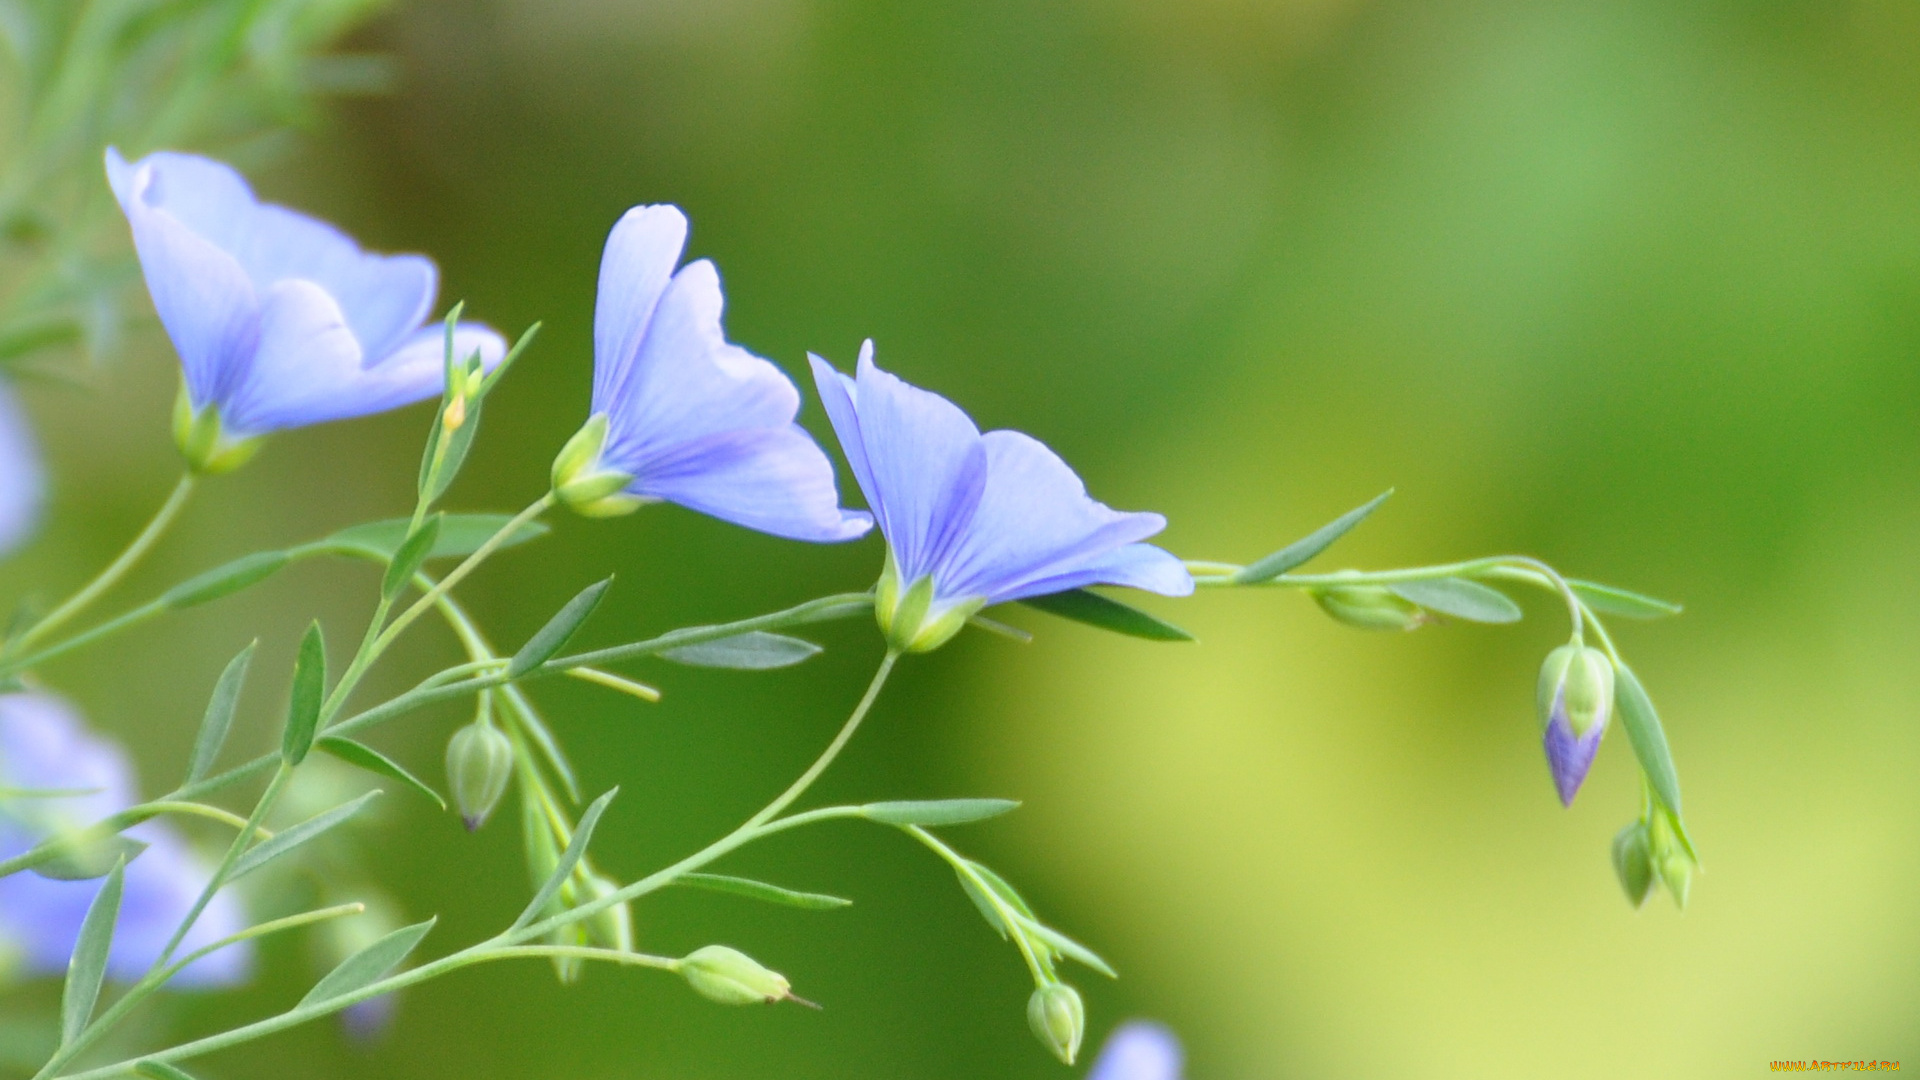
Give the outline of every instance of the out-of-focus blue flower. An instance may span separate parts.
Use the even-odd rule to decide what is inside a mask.
[[[89,732],[65,702],[41,693],[0,694],[0,826],[0,858],[13,857],[61,830],[83,827],[135,803],[134,776],[120,747]],[[211,876],[176,833],[157,820],[128,829],[126,835],[150,845],[125,868],[121,909],[109,962],[109,974],[122,980],[143,976]],[[0,879],[0,953],[11,955],[28,973],[58,976],[65,971],[86,911],[103,882],[50,880],[28,871]],[[176,985],[213,986],[239,982],[250,970],[251,952],[248,942],[209,955],[180,972]],[[229,891],[216,895],[182,945],[182,954],[244,929],[243,912]]]
[[[0,381],[0,556],[9,553],[26,539],[38,524],[44,497],[45,480],[38,449],[25,415],[8,385]]]
[[[916,652],[940,645],[982,606],[1098,584],[1123,585],[1168,595],[1187,595],[1195,586],[1182,561],[1165,550],[1140,542],[1166,527],[1159,513],[1120,513],[1090,498],[1075,472],[1042,443],[1022,433],[1002,430],[982,434],[964,412],[941,396],[912,386],[873,364],[871,341],[862,346],[856,377],[846,377],[818,356],[810,357],[818,388],[845,454],[889,545],[889,560],[875,600],[880,620],[896,647]]]
[[[354,240],[327,223],[258,199],[235,169],[206,158],[162,151],[129,165],[113,148],[105,156],[109,181],[128,222],[156,311],[182,360],[188,401],[196,416],[215,408],[223,436],[234,442],[282,429],[380,412],[440,394],[444,385],[443,330],[437,326],[423,328],[437,294],[437,267],[420,255],[385,256],[363,252]],[[462,324],[455,336],[456,360],[478,353],[489,369],[503,357],[507,346],[497,333],[479,324]]]
[[[1110,1035],[1088,1076],[1088,1080],[1181,1080],[1183,1055],[1179,1042],[1172,1032],[1161,1025],[1135,1020],[1122,1026]]]
[[[817,542],[845,541],[861,536],[872,526],[868,515],[841,510],[830,460],[795,420],[801,402],[795,386],[775,365],[727,341],[722,328],[723,295],[715,266],[705,259],[678,268],[689,226],[683,214],[671,205],[633,207],[614,225],[606,244],[600,270],[594,328],[595,369],[589,422],[555,461],[556,492],[574,508],[593,515],[622,513],[654,500],[670,501],[730,522],[779,536]]]

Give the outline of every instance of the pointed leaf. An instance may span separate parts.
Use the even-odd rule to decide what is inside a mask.
[[[1074,589],[1062,592],[1027,598],[1019,602],[1051,614],[1114,632],[1153,641],[1192,641],[1194,636],[1177,626],[1132,606],[1086,589]]]
[[[995,872],[983,864],[968,860],[965,865],[984,882],[987,891],[983,891],[966,872],[956,866],[956,872],[963,889],[992,928],[1004,939],[1010,934],[1007,925],[989,897],[988,892],[998,897],[1008,908],[1030,920],[1034,919],[1031,908],[1015,889]]]
[[[445,493],[459,473],[468,454],[480,423],[483,400],[476,398],[466,404],[464,420],[448,440],[444,457],[437,472],[431,478],[431,490],[421,491],[429,505],[436,501]],[[444,410],[436,418],[432,438],[437,443],[443,428]]]
[[[380,980],[401,963],[434,927],[437,917],[393,931],[345,959],[317,983],[300,1002],[298,1007],[325,1001],[356,992]]]
[[[503,378],[533,341],[544,325],[536,321],[526,329],[495,368],[484,376],[479,391],[479,396],[485,398]]]
[[[1665,735],[1652,702],[1635,674],[1624,663],[1615,666],[1616,680],[1616,704],[1634,753],[1660,801],[1678,818],[1681,813],[1680,791],[1676,772]]]
[[[31,865],[30,869],[38,876],[52,880],[69,881],[91,880],[105,876],[117,865],[131,862],[147,849],[147,844],[114,832],[89,829],[63,839],[50,856]]]
[[[354,816],[382,792],[374,790],[346,803],[334,807],[300,823],[280,831],[270,838],[246,850],[235,862],[228,881],[236,881],[271,861],[284,855],[321,835]]]
[[[370,747],[343,736],[324,736],[317,740],[316,747],[334,757],[367,771],[393,779],[430,799],[443,811],[447,809],[446,801],[430,786],[402,766]]]
[[[80,1035],[90,1020],[105,976],[121,902],[125,863],[117,863],[108,874],[105,882],[91,903],[83,920],[69,964],[62,997],[61,1016],[61,1046],[69,1045]]]
[[[231,660],[217,681],[196,738],[186,779],[187,784],[195,783],[207,775],[223,746],[231,727],[239,697],[245,681],[250,663],[258,644],[257,638]]]
[[[382,582],[382,596],[390,599],[405,589],[413,576],[424,562],[437,542],[442,520],[441,515],[435,514],[424,519],[419,528],[407,536],[389,563]]]
[[[168,609],[181,609],[208,602],[231,594],[263,581],[285,566],[292,558],[286,551],[269,551],[250,554],[182,582],[163,593],[157,602]]]
[[[601,815],[618,791],[617,787],[606,792],[592,803],[583,815],[568,846],[558,859],[554,869],[510,929],[517,930],[533,922],[555,897],[584,855]]]
[[[1659,619],[1682,613],[1682,605],[1611,586],[1579,580],[1569,580],[1568,584],[1579,598],[1596,612],[1637,619]]]
[[[398,518],[351,526],[311,545],[314,549],[386,562],[393,559],[408,535],[409,519]],[[428,560],[469,556],[511,521],[511,515],[493,514],[442,514],[436,541],[427,556]],[[542,537],[551,530],[540,522],[525,522],[501,543],[500,548],[515,546]]]
[[[830,895],[795,891],[750,879],[721,875],[698,873],[686,873],[675,879],[673,884],[736,895],[772,903],[812,910],[828,910],[851,906],[852,900]]]
[[[1042,941],[1056,953],[1075,960],[1111,978],[1118,978],[1117,974],[1105,960],[1091,950],[1056,930],[1035,921],[1023,928],[1029,935]]]
[[[162,1061],[152,1060],[138,1063],[133,1069],[134,1074],[147,1080],[197,1080],[193,1076],[178,1067]]]
[[[613,581],[610,577],[585,588],[557,612],[512,658],[505,674],[510,679],[519,677],[544,663],[558,652],[568,640],[592,614]]]
[[[324,637],[318,620],[310,624],[300,646],[293,677],[286,723],[283,735],[282,758],[288,765],[296,766],[302,762],[312,745],[324,697],[326,681],[326,665]]]
[[[754,670],[770,670],[798,664],[820,653],[823,648],[811,642],[783,635],[758,631],[751,631],[726,638],[667,650],[659,654],[665,659],[690,666]]]
[[[926,827],[936,827],[977,822],[1000,816],[1019,807],[1019,802],[1005,799],[973,798],[923,801],[898,801],[870,803],[861,807],[862,815],[874,821],[899,826],[915,825]]]
[[[1518,621],[1524,616],[1518,605],[1504,593],[1480,583],[1460,578],[1445,578],[1436,580],[1407,582],[1389,586],[1389,590],[1402,598],[1431,611],[1474,622],[1500,624]]]
[[[1349,512],[1306,537],[1255,562],[1232,575],[1236,584],[1255,584],[1270,580],[1311,560],[1333,544],[1377,509],[1394,492],[1390,489],[1369,502]]]

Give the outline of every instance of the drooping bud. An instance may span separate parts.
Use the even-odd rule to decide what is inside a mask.
[[[194,408],[188,388],[183,382],[176,398],[172,423],[175,442],[191,470],[196,473],[211,475],[229,472],[246,464],[259,449],[260,438],[234,438],[224,431],[217,407],[212,406],[199,410]]]
[[[889,550],[883,574],[876,587],[875,600],[876,619],[889,645],[899,652],[910,653],[928,652],[946,643],[964,627],[968,619],[985,606],[985,598],[969,598],[958,601],[942,600],[935,595],[931,576],[924,576],[903,587],[892,554]]]
[[[1648,829],[1649,855],[1652,869],[1681,909],[1685,909],[1690,889],[1691,877],[1696,865],[1684,842],[1679,837],[1668,814],[1662,809],[1656,809]]]
[[[490,724],[477,722],[465,726],[454,733],[448,745],[446,763],[448,784],[456,806],[469,830],[477,830],[492,813],[505,791],[513,771],[514,753],[511,741]]]
[[[1029,999],[1027,1013],[1031,1029],[1040,1042],[1065,1064],[1073,1065],[1084,1035],[1085,1020],[1083,1003],[1078,991],[1067,983],[1047,983],[1037,988]]]
[[[554,460],[551,476],[554,491],[559,500],[576,512],[588,517],[609,517],[627,514],[654,500],[623,491],[635,479],[631,474],[603,467],[602,456],[609,429],[609,419],[606,413],[595,413],[566,444]]]
[[[634,943],[630,905],[621,901],[602,910],[585,920],[585,929],[589,943],[594,946],[624,952],[632,952]],[[583,905],[610,895],[620,888],[619,883],[590,872],[585,875]]]
[[[741,1005],[777,1002],[791,997],[789,981],[779,973],[766,968],[737,950],[722,945],[710,945],[697,950],[680,960],[680,972],[694,990],[709,999],[723,1004]]]
[[[1544,662],[1537,688],[1537,705],[1543,732],[1543,744],[1562,805],[1570,805],[1593,763],[1612,711],[1614,680],[1612,664],[1602,651],[1572,642],[1554,650]]]
[[[1651,891],[1654,880],[1647,826],[1642,822],[1636,821],[1621,829],[1615,836],[1612,847],[1612,860],[1617,877],[1631,904],[1637,908],[1643,906]]]
[[[1309,590],[1310,595],[1329,616],[1342,623],[1362,630],[1385,631],[1409,631],[1417,629],[1430,620],[1422,608],[1379,585],[1359,583],[1320,586]],[[1354,571],[1343,571],[1330,576],[1355,575]]]

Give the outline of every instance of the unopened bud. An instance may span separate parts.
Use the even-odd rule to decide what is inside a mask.
[[[1591,767],[1612,710],[1614,683],[1613,665],[1603,651],[1572,643],[1553,650],[1544,662],[1537,687],[1537,705],[1543,732],[1543,743],[1558,793],[1564,805],[1570,805]]]
[[[189,390],[183,382],[176,398],[173,415],[173,434],[177,446],[193,472],[211,475],[232,471],[247,463],[258,450],[261,441],[257,438],[237,438],[225,433],[217,408],[210,405],[202,410],[194,408]]]
[[[1647,829],[1643,822],[1636,821],[1621,829],[1615,836],[1612,847],[1613,865],[1618,879],[1631,904],[1637,908],[1643,905],[1650,894],[1654,880]]]
[[[1346,625],[1363,630],[1384,631],[1409,631],[1417,629],[1430,620],[1421,608],[1383,586],[1370,584],[1336,584],[1312,588],[1309,594],[1329,616]]]
[[[1697,865],[1664,809],[1656,810],[1648,830],[1651,867],[1674,900],[1677,906],[1684,910],[1688,900],[1692,873]]]
[[[624,952],[632,952],[634,943],[630,905],[623,901],[609,906],[589,917],[584,924],[589,943],[594,946]],[[583,904],[597,901],[618,891],[619,883],[590,872],[585,876]]]
[[[764,967],[743,953],[726,946],[710,945],[695,951],[680,961],[680,971],[694,990],[709,999],[723,1004],[740,1005],[778,1002],[791,997],[789,981],[782,975]]]
[[[448,783],[456,806],[469,830],[477,830],[487,819],[505,792],[513,771],[514,753],[511,741],[490,724],[476,722],[465,726],[455,732],[448,745],[446,764]]]
[[[1036,988],[1029,1000],[1027,1013],[1031,1029],[1040,1042],[1065,1064],[1073,1065],[1081,1045],[1085,1023],[1083,1002],[1077,990],[1065,983],[1049,983]]]

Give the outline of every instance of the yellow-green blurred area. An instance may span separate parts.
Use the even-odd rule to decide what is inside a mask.
[[[596,260],[607,228],[632,203],[677,202],[728,285],[730,336],[801,376],[807,349],[848,366],[868,335],[883,366],[1060,450],[1105,502],[1168,514],[1167,544],[1188,557],[1249,561],[1392,486],[1399,494],[1323,561],[1372,569],[1511,551],[1688,604],[1682,619],[1613,627],[1665,716],[1703,866],[1684,916],[1663,896],[1633,912],[1608,867],[1609,838],[1639,811],[1640,779],[1617,730],[1571,811],[1554,799],[1531,708],[1537,662],[1565,636],[1564,612],[1539,597],[1522,624],[1368,636],[1333,623],[1297,594],[1254,590],[1151,605],[1201,641],[1158,646],[1015,610],[1031,645],[975,634],[906,667],[818,800],[987,795],[1024,799],[1018,814],[949,835],[1023,888],[1042,916],[1106,954],[1123,978],[1081,973],[1095,1040],[1130,1014],[1164,1018],[1188,1040],[1192,1078],[1758,1076],[1776,1059],[1920,1059],[1920,10],[1901,0],[1471,3],[1430,0],[918,0],[414,0],[358,41],[397,58],[398,93],[356,105],[257,180],[267,195],[336,218],[371,245],[435,254],[450,298],[503,328],[547,327],[493,404],[453,506],[511,511],[542,493],[551,456],[585,415]],[[465,972],[408,994],[388,1039],[357,1048],[322,1024],[203,1061],[206,1077],[1002,1078],[1066,1076],[1025,1030],[1026,973],[935,860],[894,832],[837,824],[759,845],[719,868],[855,898],[851,909],[814,914],[671,890],[639,906],[641,948],[675,954],[719,940],[777,967],[825,1010],[718,1008],[654,972],[599,970],[565,990],[540,963]],[[653,663],[629,670],[666,693],[657,707],[571,684],[535,688],[593,791],[622,787],[595,844],[603,868],[630,880],[718,837],[796,775],[850,708],[881,647],[865,621],[821,628],[824,657],[786,673],[711,673]],[[669,507],[610,522],[559,521],[553,537],[503,556],[462,590],[498,640],[517,643],[585,583],[618,574],[590,643],[754,613],[873,581],[879,541],[825,549],[762,537]],[[343,658],[377,588],[370,569],[302,567],[253,592],[48,669],[49,679],[135,748],[151,791],[173,782],[219,666],[256,632],[264,639],[243,717],[248,750],[272,746],[298,629],[318,614]],[[172,355],[152,330],[101,393],[29,392],[56,477],[51,528],[5,580],[58,596],[110,556],[168,489]],[[252,467],[209,488],[128,596],[252,549],[407,510],[425,410],[278,437]],[[449,815],[396,791],[360,860],[412,919],[441,914],[428,954],[484,937],[508,922],[529,891],[511,811],[472,837]],[[177,1007],[170,1030],[193,1035],[293,1003],[314,975],[303,944],[268,949],[266,982]],[[461,709],[402,720],[373,741],[431,778]],[[435,626],[372,687],[394,692],[457,653]]]

